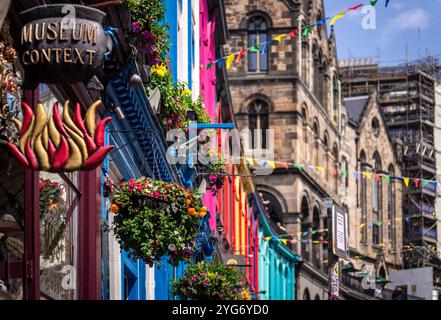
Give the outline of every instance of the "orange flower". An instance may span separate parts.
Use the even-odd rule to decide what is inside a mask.
[[[200,210],[202,210],[200,211],[206,213],[207,209],[204,205]]]
[[[119,212],[119,208],[116,204],[112,204],[110,209],[112,209],[110,210],[114,213],[118,213]]]
[[[192,216],[194,216],[196,214],[196,210],[193,208],[189,208],[188,210],[188,214]]]
[[[206,214],[206,211],[200,211],[199,213],[199,217],[202,218],[204,218]]]
[[[186,204],[188,207],[191,203],[191,201],[190,200],[186,200]]]

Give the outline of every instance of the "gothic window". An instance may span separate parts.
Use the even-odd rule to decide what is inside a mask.
[[[379,178],[372,179],[373,193],[372,191],[373,219],[374,219],[373,223],[373,240],[372,238],[374,244],[380,244],[382,240],[382,227],[383,223],[379,223],[382,219],[381,220],[382,212],[382,182],[381,177]],[[381,171],[381,159],[378,153],[375,151],[373,162],[374,160],[374,173],[377,174]]]
[[[307,197],[303,196],[301,204],[301,212],[302,218],[301,233],[305,233],[309,232],[309,224],[308,226],[309,218],[309,202]],[[298,254],[301,254],[305,259],[309,260],[309,247],[307,243],[303,241],[301,243],[301,252]]]
[[[329,180],[329,172],[330,168],[329,163],[329,142],[328,133],[325,131],[323,142],[324,151],[325,157],[325,179],[328,180]]]
[[[302,109],[302,113],[303,129],[303,150],[304,158],[307,159],[308,159],[308,123],[307,106],[305,104]]]
[[[256,15],[251,18],[248,23],[248,47],[251,47],[255,45],[259,45],[257,52],[249,51],[248,56],[248,72],[264,72],[268,71],[268,50],[267,46],[262,45],[268,41],[268,23],[266,19],[262,16]]]
[[[388,185],[388,221],[389,219],[388,227],[388,236],[390,243],[391,241],[391,246],[392,250],[395,250],[396,246],[396,226],[395,219],[396,221],[395,202],[395,183],[391,180]],[[388,170],[388,174],[392,177],[395,175],[395,171],[393,165],[390,165]]]
[[[336,75],[334,75],[333,78],[333,118],[334,122],[338,124],[338,115],[339,97],[339,86],[338,81]]]
[[[307,86],[311,85],[310,84],[309,79],[309,74],[310,70],[309,65],[309,46],[307,42],[303,42],[302,45],[302,62],[301,60],[302,66],[302,78]]]
[[[261,99],[257,99],[252,102],[249,106],[248,110],[249,114],[249,129],[251,130],[251,134],[252,148],[254,149],[267,148],[267,138],[266,134],[269,127],[269,107],[267,103]]]
[[[361,214],[360,221],[361,243],[367,243],[367,230],[368,226],[367,225],[367,197],[368,193],[367,190],[367,177],[362,173],[366,168],[366,156],[363,150],[360,154],[359,162],[361,186]]]
[[[319,165],[319,128],[317,120],[315,120],[313,125],[314,143],[314,165],[317,166]]]
[[[338,182],[339,184],[338,171],[339,157],[338,148],[336,144],[334,144],[333,147],[332,151],[333,159],[333,164],[332,166],[333,170],[334,188],[335,192],[338,193]]]

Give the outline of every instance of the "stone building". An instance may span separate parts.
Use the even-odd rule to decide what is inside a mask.
[[[341,174],[342,162],[349,163],[355,169],[358,160],[353,150],[357,147],[356,142],[366,143],[367,138],[354,127],[343,126],[342,116],[348,117],[342,102],[334,30],[328,35],[326,25],[312,28],[309,36],[284,37],[279,43],[267,47],[259,46],[258,52],[249,52],[229,69],[230,90],[238,128],[262,129],[262,134],[255,134],[249,142],[255,156],[273,151],[275,160],[302,164],[304,170],[294,168],[274,170],[273,174],[255,177],[256,186],[266,201],[270,201],[269,210],[272,219],[291,235],[304,234],[303,240],[293,240],[292,250],[300,254],[304,261],[297,284],[297,299],[328,299],[327,256],[328,247],[326,234],[328,213],[324,208],[324,199],[331,199],[337,205],[346,205],[353,224],[351,231],[360,227],[356,224],[359,208],[356,204],[354,191]],[[300,29],[325,17],[323,1],[292,0],[247,0],[241,1],[225,0],[229,38],[226,53],[240,51],[244,48],[260,44],[284,34],[288,34],[296,28]],[[381,147],[387,150],[386,159],[382,159],[384,168],[396,160],[393,156],[393,147],[382,142]],[[269,146],[270,138],[264,134],[266,129],[274,130],[274,146]],[[362,254],[376,259],[373,249],[362,249]],[[342,161],[341,144],[345,144],[346,159]],[[384,124],[380,122],[382,137],[386,137]],[[361,147],[370,152],[374,145]],[[358,127],[367,121],[358,119]],[[345,132],[351,132],[352,136],[344,137]],[[354,243],[356,253],[360,248]]]

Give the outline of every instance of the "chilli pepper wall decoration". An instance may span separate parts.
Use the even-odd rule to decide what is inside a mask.
[[[36,107],[35,113],[29,105],[22,103],[23,117],[22,122],[17,119],[12,120],[18,129],[20,138],[18,144],[8,142],[7,146],[17,160],[24,166],[33,170],[52,172],[70,172],[80,170],[88,171],[96,169],[102,162],[113,146],[104,146],[105,125],[112,119],[108,117],[96,124],[96,112],[102,101],[97,101],[91,105],[83,119],[80,105],[76,103],[74,118],[70,114],[70,102],[66,101],[61,116],[56,102],[53,106],[53,113],[49,118],[44,107],[40,102]]]

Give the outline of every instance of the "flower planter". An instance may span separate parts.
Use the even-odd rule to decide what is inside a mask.
[[[171,185],[161,181],[153,180],[149,178],[139,178],[125,183],[121,183],[116,192],[110,209],[115,214],[113,230],[123,249],[127,251],[132,258],[144,260],[148,264],[152,266],[155,261],[159,262],[163,256],[169,256],[169,262],[176,265],[181,261],[189,261],[196,245],[196,240],[198,236],[199,218],[205,215],[207,209],[201,206],[201,199],[196,195],[176,184]]]

